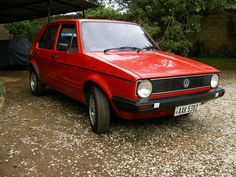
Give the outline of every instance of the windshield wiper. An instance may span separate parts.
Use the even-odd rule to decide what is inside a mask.
[[[152,46],[147,46],[149,47],[145,47],[137,50],[137,54],[138,53],[144,50],[154,50],[152,49],[156,50],[155,49],[157,50],[159,48]]]
[[[128,46],[123,46],[125,47],[119,47],[115,48],[105,49],[104,52],[105,54],[107,51],[114,50],[138,50],[136,51],[141,50],[140,48]]]

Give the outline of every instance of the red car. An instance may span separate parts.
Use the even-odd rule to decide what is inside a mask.
[[[132,23],[120,21],[76,19],[74,20],[63,20],[46,24],[39,33],[30,52],[30,72],[29,85],[33,95],[42,95],[46,85],[88,105],[90,121],[92,129],[95,133],[100,133],[108,131],[110,124],[110,112],[112,108],[121,117],[127,119],[142,119],[173,115],[178,116],[188,114],[197,111],[203,102],[223,96],[225,91],[218,86],[219,82],[219,70],[198,62],[176,55],[161,51],[155,43],[143,30],[139,25]]]

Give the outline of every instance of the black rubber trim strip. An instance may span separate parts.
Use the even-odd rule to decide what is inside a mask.
[[[184,95],[183,96],[169,97],[154,99],[141,99],[136,101],[136,100],[125,99],[120,97],[112,96],[112,100],[117,109],[128,112],[142,112],[159,111],[164,110],[173,109],[177,106],[186,105],[200,102],[204,102],[209,100],[218,98],[223,96],[225,92],[225,90],[219,87],[218,88],[210,90],[209,92],[204,92],[192,94]],[[160,103],[160,107],[154,109],[153,107],[154,103]],[[152,107],[147,109],[141,109],[141,106],[149,106],[147,105],[152,105]],[[219,93],[219,97],[215,97],[216,93]]]

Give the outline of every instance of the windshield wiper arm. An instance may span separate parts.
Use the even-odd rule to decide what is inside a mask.
[[[119,47],[115,48],[105,49],[104,52],[105,54],[107,51],[114,50],[138,50],[136,51],[140,50],[140,48],[128,46],[123,46],[125,47]]]
[[[147,46],[149,47],[144,47],[140,49],[137,50],[137,54],[138,53],[144,50],[151,50],[156,49],[157,50],[159,48],[152,46]]]

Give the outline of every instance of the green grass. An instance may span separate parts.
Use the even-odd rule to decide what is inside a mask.
[[[3,96],[6,92],[5,88],[2,82],[0,82],[0,96]]]
[[[214,67],[218,69],[236,69],[236,58],[206,58],[202,57],[204,58],[192,58],[195,60],[206,64]]]

